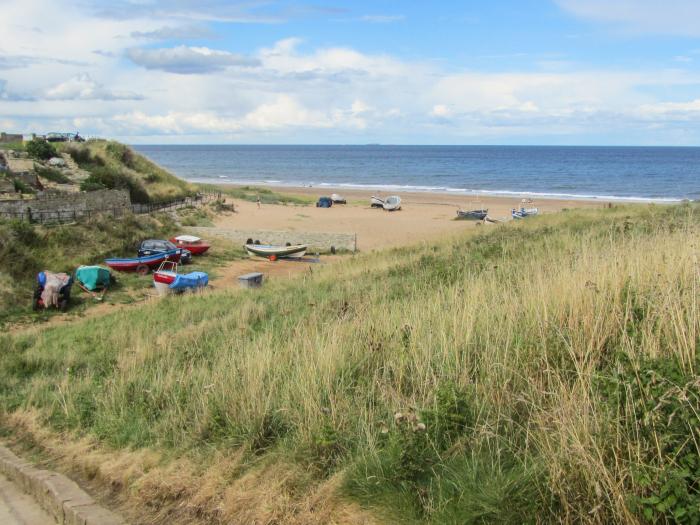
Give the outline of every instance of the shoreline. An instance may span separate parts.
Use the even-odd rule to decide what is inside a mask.
[[[692,199],[683,198],[600,195],[588,195],[559,193],[523,192],[504,190],[474,190],[454,188],[404,185],[363,185],[347,183],[324,183],[304,185],[292,184],[285,184],[280,181],[228,181],[221,179],[214,180],[199,178],[183,179],[190,183],[237,187],[259,187],[273,190],[281,193],[314,191],[321,196],[323,191],[343,193],[355,192],[397,194],[432,194],[444,196],[451,196],[475,199],[483,198],[512,199],[521,199],[588,202],[600,203],[631,204],[679,204],[687,201],[693,203]]]

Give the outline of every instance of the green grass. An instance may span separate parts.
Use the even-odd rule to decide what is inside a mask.
[[[194,187],[173,175],[125,145],[117,142],[98,140],[80,144],[74,143],[63,143],[58,146],[63,152],[68,152],[78,165],[90,173],[90,177],[82,183],[82,188],[87,191],[104,188],[128,188],[133,202],[142,203],[168,201],[194,194]]]
[[[79,446],[85,436],[104,464],[111,458],[131,475],[116,474],[131,505],[182,522],[270,521],[270,505],[277,521],[357,522],[355,513],[332,514],[340,502],[369,510],[380,523],[502,523],[545,522],[624,523],[647,520],[693,523],[700,498],[697,482],[700,321],[699,207],[685,206],[636,206],[562,213],[499,226],[436,244],[354,256],[291,281],[273,280],[262,289],[167,298],[92,320],[16,336],[0,336],[0,401],[6,426],[16,428],[32,413],[40,430],[56,437],[61,447]],[[146,451],[159,457],[148,469],[138,465]],[[228,457],[243,458],[231,468]],[[218,475],[219,464],[231,469]]]
[[[70,183],[71,179],[64,174],[59,170],[51,167],[46,167],[36,164],[35,163],[34,170],[37,175],[51,181],[56,183],[63,184]]]
[[[251,202],[256,202],[259,197],[262,204],[274,204],[297,205],[306,206],[314,203],[314,199],[310,197],[284,194],[275,192],[270,189],[252,186],[243,186],[237,187],[200,184],[199,186],[203,191],[220,192],[227,196]]]

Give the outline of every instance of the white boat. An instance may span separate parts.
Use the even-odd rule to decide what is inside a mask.
[[[538,215],[538,208],[526,208],[522,207],[517,211],[514,207],[511,211],[511,214],[514,219],[522,219],[531,216]]]
[[[307,249],[307,245],[290,245],[286,246],[254,244],[246,244],[245,247],[246,251],[251,255],[266,258],[300,258],[304,256]]]
[[[374,196],[371,197],[371,202],[370,204],[372,208],[383,208],[384,206],[384,200],[378,197]]]
[[[384,210],[391,211],[396,211],[401,209],[401,198],[398,196],[391,196],[384,200],[383,206]]]
[[[342,196],[338,194],[334,193],[333,193],[330,198],[334,204],[346,204],[346,199]]]

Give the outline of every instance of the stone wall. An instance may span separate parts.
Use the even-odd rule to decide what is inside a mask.
[[[213,236],[225,238],[237,244],[242,245],[249,239],[258,240],[264,244],[283,245],[288,242],[292,244],[307,244],[310,252],[316,251],[327,252],[333,247],[338,250],[356,251],[356,234],[344,233],[314,232],[284,231],[249,230],[232,230],[213,227],[193,227],[188,229],[195,234],[204,238]]]
[[[63,222],[87,215],[103,212],[118,216],[132,209],[128,190],[98,190],[100,191],[55,195],[40,195],[35,199],[0,201],[0,217],[24,219],[30,218],[37,222]]]
[[[23,142],[23,135],[21,134],[10,134],[3,132],[1,133],[0,134],[0,143],[4,143]]]

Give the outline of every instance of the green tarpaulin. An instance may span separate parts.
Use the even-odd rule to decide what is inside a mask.
[[[100,288],[104,288],[108,286],[110,282],[110,272],[108,269],[98,266],[80,266],[76,272],[76,277],[78,281],[83,284],[84,287],[91,291]]]

